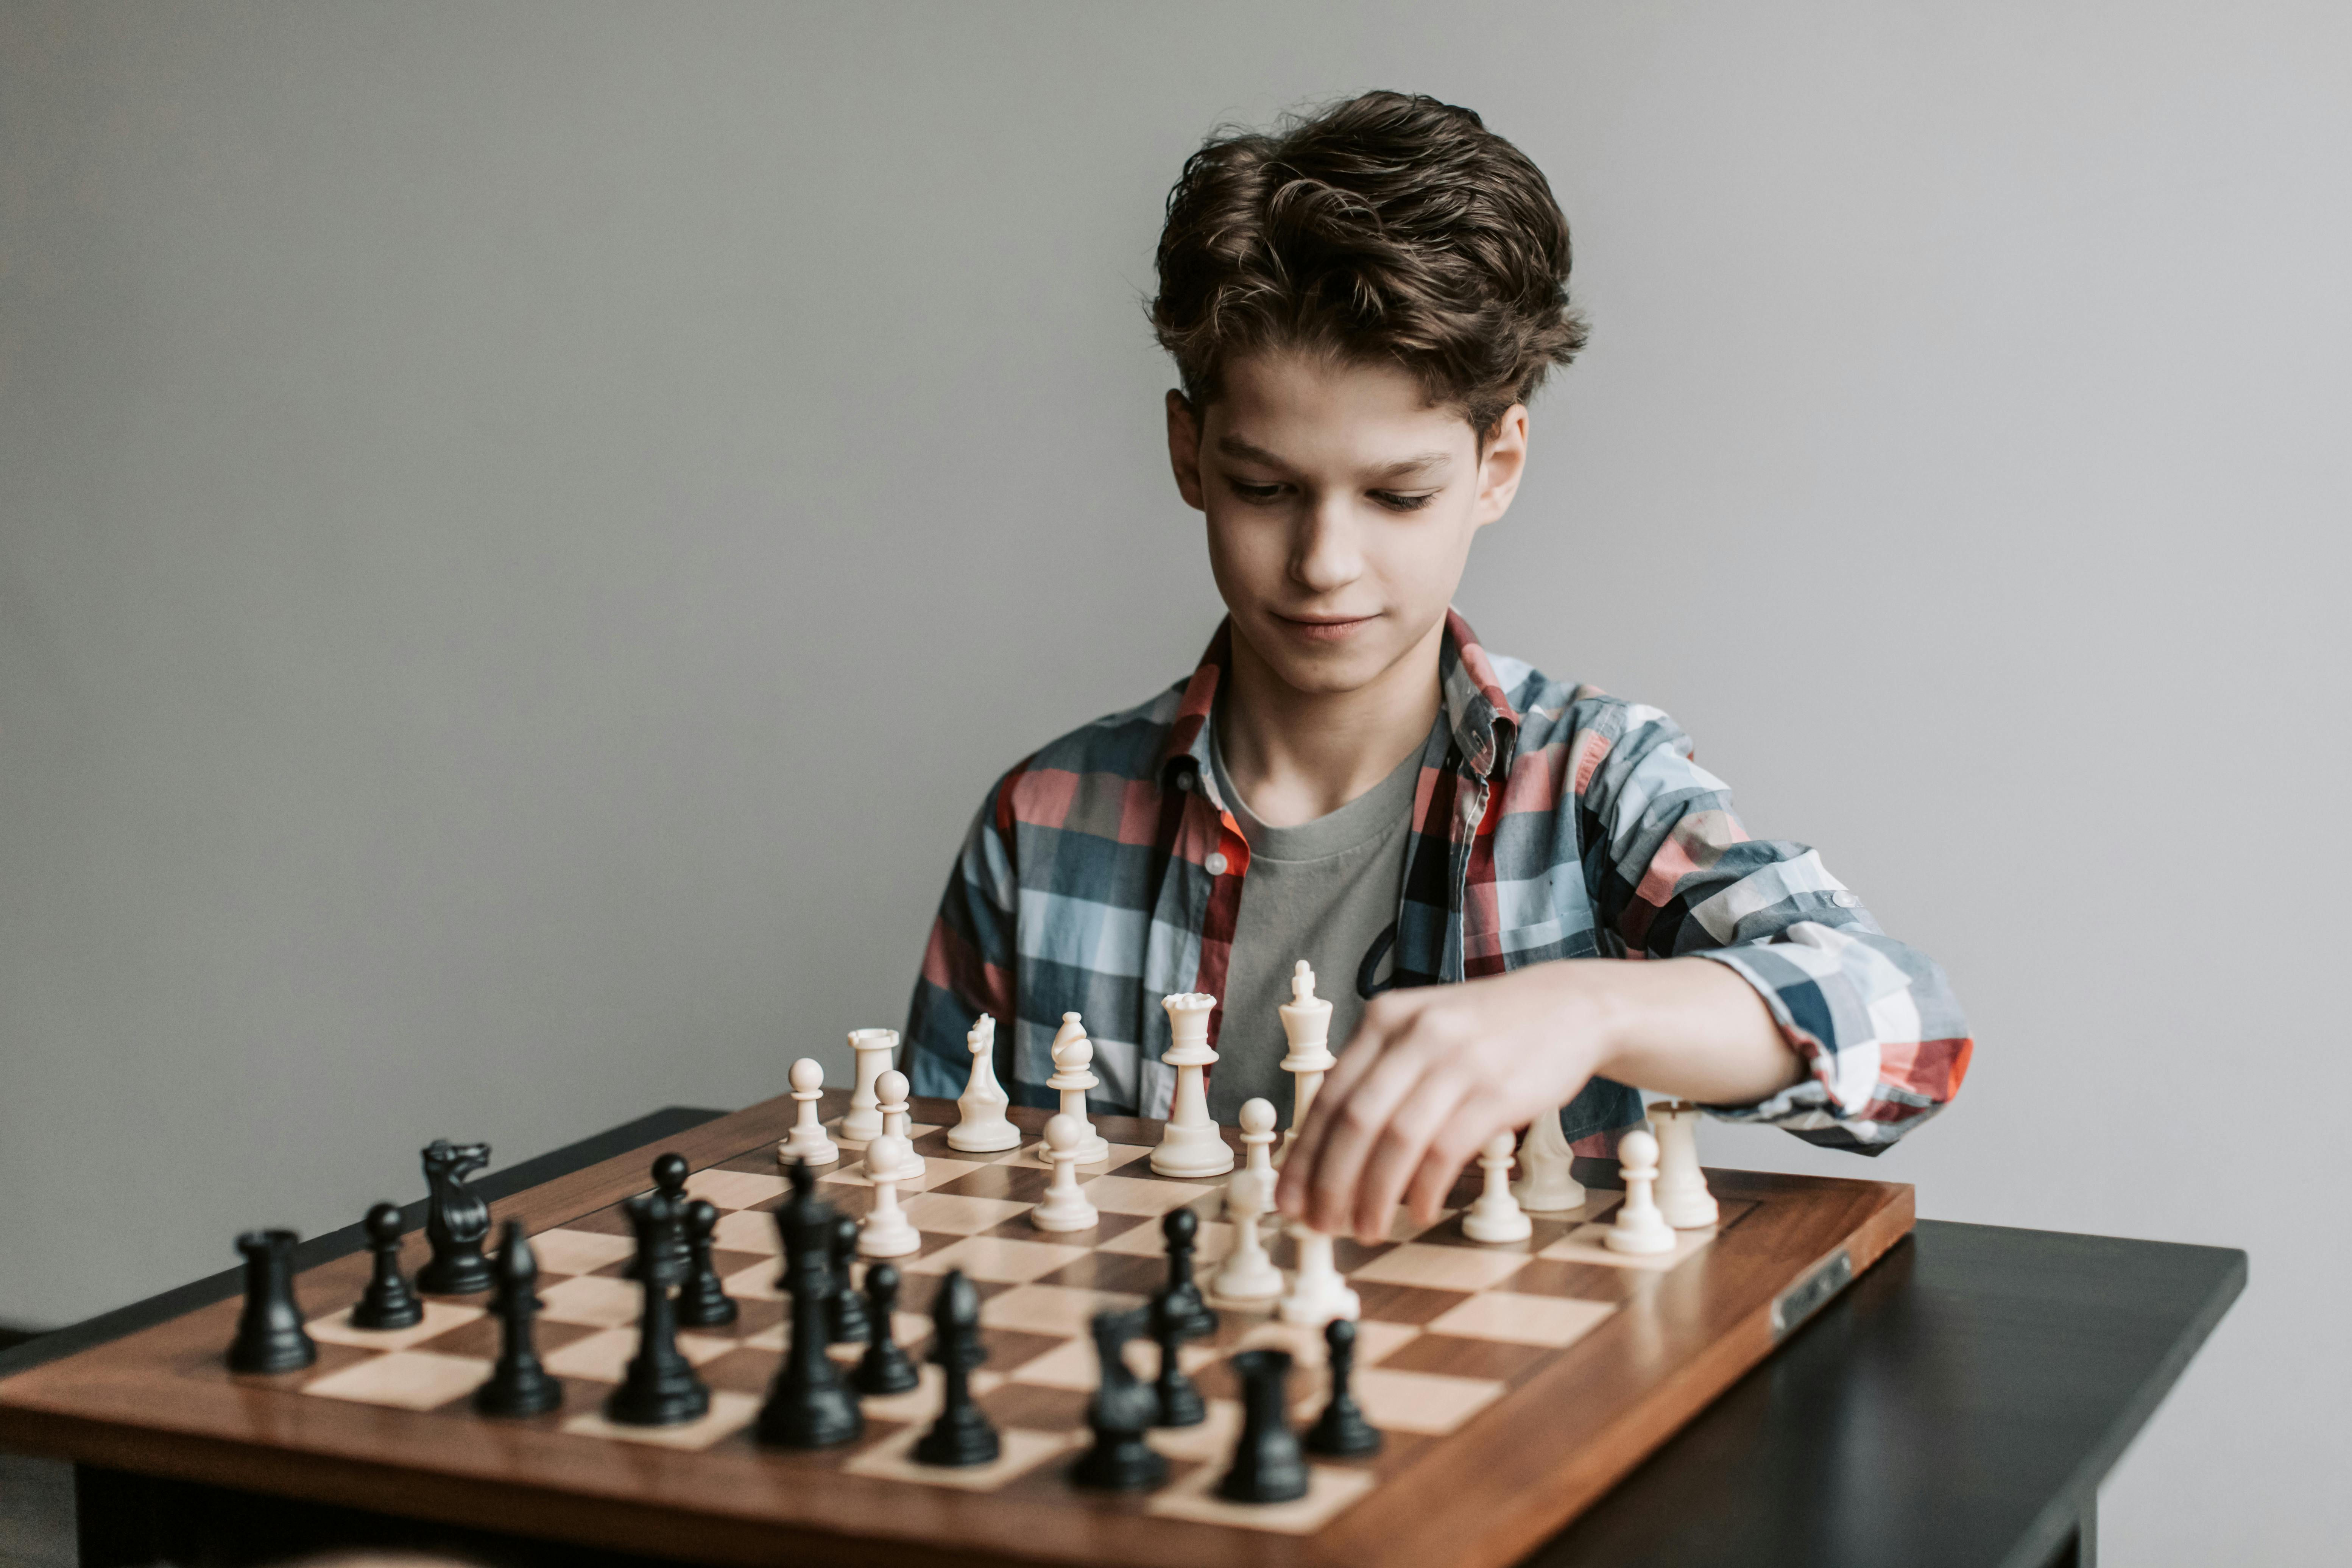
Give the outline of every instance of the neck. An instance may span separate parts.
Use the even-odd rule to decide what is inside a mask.
[[[1442,703],[1437,665],[1445,626],[1442,617],[1412,648],[1365,686],[1344,692],[1305,692],[1285,682],[1238,632],[1234,637],[1230,688],[1218,706],[1218,738],[1227,772],[1257,818],[1270,826],[1294,826],[1328,814],[1371,788],[1423,747]]]

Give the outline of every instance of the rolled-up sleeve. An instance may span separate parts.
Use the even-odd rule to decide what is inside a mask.
[[[1874,1154],[1948,1103],[1961,1085],[1973,1050],[1966,1021],[1940,968],[1923,952],[1884,933],[1857,898],[1801,843],[1749,838],[1733,812],[1729,787],[1693,762],[1690,739],[1661,711],[1613,702],[1598,721],[1578,792],[1588,887],[1617,951],[1628,957],[1700,956],[1727,965],[1754,987],[1806,1072],[1795,1085],[1755,1104],[1706,1108],[1722,1119],[1780,1126],[1811,1142]]]

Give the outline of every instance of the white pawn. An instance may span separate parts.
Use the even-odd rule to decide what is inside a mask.
[[[884,1135],[897,1140],[903,1153],[894,1173],[900,1182],[919,1180],[926,1169],[924,1159],[911,1149],[909,1087],[906,1075],[893,1068],[879,1074],[875,1087]],[[870,1149],[866,1162],[870,1170],[875,1161]]]
[[[1360,1312],[1360,1297],[1346,1284],[1335,1263],[1333,1237],[1296,1223],[1291,1228],[1297,1249],[1297,1266],[1289,1293],[1281,1298],[1276,1310],[1282,1322],[1317,1328],[1335,1319],[1357,1319]]]
[[[1510,1191],[1507,1176],[1512,1159],[1514,1140],[1508,1128],[1492,1136],[1482,1148],[1478,1159],[1485,1179],[1484,1190],[1463,1219],[1463,1232],[1473,1239],[1486,1243],[1510,1243],[1528,1238],[1533,1226]]]
[[[1060,1113],[1076,1117],[1085,1131],[1078,1147],[1080,1165],[1105,1164],[1111,1158],[1108,1143],[1093,1130],[1087,1114],[1087,1094],[1099,1083],[1090,1069],[1093,1048],[1078,1012],[1066,1012],[1049,1050],[1056,1070],[1047,1079],[1047,1087],[1060,1093]]]
[[[966,1037],[973,1059],[967,1089],[958,1100],[960,1114],[958,1124],[946,1135],[950,1147],[960,1152],[992,1152],[1017,1148],[1021,1134],[1005,1115],[1010,1098],[996,1079],[992,1059],[995,1020],[992,1015],[982,1014]]]
[[[854,1057],[855,1072],[851,1104],[840,1123],[840,1135],[848,1142],[862,1143],[880,1134],[882,1128],[875,1084],[881,1073],[891,1066],[899,1040],[897,1029],[868,1028],[850,1031],[847,1039]]]
[[[1667,1224],[1676,1229],[1704,1228],[1718,1223],[1719,1208],[1707,1187],[1699,1163],[1696,1127],[1700,1112],[1689,1101],[1675,1101],[1650,1109],[1659,1147],[1659,1173],[1655,1187],[1656,1202]]]
[[[839,1158],[839,1149],[826,1134],[819,1120],[819,1103],[823,1090],[823,1069],[818,1060],[803,1058],[795,1061],[789,1073],[793,1098],[796,1102],[796,1119],[787,1137],[778,1144],[779,1163],[806,1163],[814,1167],[835,1163]]]
[[[1171,1107],[1160,1142],[1150,1156],[1150,1169],[1161,1176],[1194,1180],[1222,1174],[1233,1168],[1233,1153],[1206,1108],[1204,1070],[1219,1058],[1207,1041],[1208,1020],[1217,999],[1202,992],[1166,995],[1161,1002],[1171,1023],[1171,1044],[1161,1061],[1177,1070]]]
[[[1087,1230],[1097,1226],[1100,1215],[1082,1192],[1077,1174],[1079,1147],[1085,1135],[1085,1125],[1073,1116],[1059,1113],[1050,1119],[1045,1131],[1045,1156],[1055,1169],[1045,1197],[1032,1210],[1031,1220],[1036,1229],[1056,1233]]]
[[[1520,1143],[1517,1155],[1522,1176],[1512,1184],[1512,1193],[1524,1211],[1543,1214],[1564,1213],[1580,1209],[1588,1199],[1584,1187],[1572,1177],[1573,1152],[1556,1110],[1538,1114]]]
[[[1607,1248],[1632,1255],[1652,1255],[1673,1250],[1677,1242],[1673,1229],[1666,1222],[1654,1200],[1653,1186],[1657,1173],[1658,1142],[1648,1131],[1637,1129],[1623,1134],[1618,1151],[1627,1194],[1614,1223],[1602,1238]]]
[[[1274,1173],[1268,1152],[1275,1139],[1273,1105],[1263,1098],[1253,1098],[1243,1104],[1239,1115],[1245,1165],[1227,1183],[1227,1212],[1236,1226],[1235,1243],[1211,1282],[1212,1294],[1235,1302],[1275,1299],[1282,1293],[1283,1277],[1265,1248],[1260,1230],[1261,1217],[1272,1207]]]
[[[870,1142],[866,1151],[866,1173],[872,1182],[874,1195],[871,1207],[860,1227],[856,1251],[861,1257],[895,1258],[919,1250],[920,1235],[906,1215],[898,1200],[898,1177],[893,1173],[898,1163],[910,1152],[904,1140],[884,1132]]]

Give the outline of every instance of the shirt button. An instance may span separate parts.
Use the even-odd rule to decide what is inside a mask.
[[[1227,858],[1221,852],[1213,852],[1207,857],[1204,863],[1206,870],[1213,876],[1223,876],[1228,868]]]
[[[1847,890],[1841,889],[1832,894],[1832,900],[1837,906],[1843,908],[1853,908],[1857,906],[1860,901],[1857,896]]]
[[[1184,792],[1189,792],[1194,787],[1193,777],[1188,773],[1179,774],[1176,783],[1178,789]]]

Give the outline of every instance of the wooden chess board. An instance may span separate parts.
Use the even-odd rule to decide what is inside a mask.
[[[940,1400],[937,1368],[912,1393],[862,1401],[867,1429],[857,1443],[816,1453],[761,1449],[749,1430],[784,1345],[773,1209],[787,1191],[773,1152],[793,1112],[782,1097],[493,1205],[530,1229],[541,1269],[539,1350],[567,1388],[562,1410],[519,1423],[476,1416],[467,1400],[497,1350],[486,1298],[429,1298],[425,1321],[407,1331],[365,1333],[346,1321],[368,1270],[363,1253],[304,1271],[297,1288],[320,1353],[315,1366],[277,1377],[232,1376],[222,1363],[238,1306],[227,1300],[0,1383],[0,1436],[95,1464],[701,1562],[942,1564],[1459,1564],[1477,1568],[1514,1562],[1573,1517],[1912,1227],[1912,1189],[1902,1184],[1709,1171],[1722,1220],[1657,1258],[1609,1253],[1596,1230],[1620,1199],[1608,1162],[1579,1161],[1589,1203],[1576,1215],[1538,1216],[1526,1242],[1482,1246],[1460,1232],[1467,1178],[1440,1222],[1370,1247],[1342,1239],[1338,1260],[1362,1300],[1356,1387],[1386,1447],[1365,1460],[1315,1460],[1306,1498],[1272,1506],[1227,1504],[1213,1495],[1240,1422],[1234,1351],[1265,1343],[1295,1352],[1294,1409],[1310,1420],[1324,1395],[1321,1336],[1222,1302],[1220,1331],[1183,1353],[1211,1407],[1206,1426],[1150,1435],[1172,1472],[1157,1491],[1115,1497],[1068,1483],[1096,1375],[1089,1317],[1141,1301],[1165,1278],[1159,1217],[1185,1205],[1200,1214],[1202,1280],[1230,1241],[1219,1182],[1167,1181],[1148,1169],[1156,1122],[1097,1117],[1113,1158],[1084,1173],[1101,1225],[1074,1237],[1039,1233],[1026,1217],[1049,1179],[1034,1143],[1045,1112],[1012,1112],[1033,1141],[1005,1154],[960,1154],[946,1144],[950,1102],[915,1102],[923,1178],[901,1190],[923,1247],[905,1259],[897,1330],[919,1360],[929,1342],[930,1293],[951,1267],[978,1285],[988,1361],[973,1383],[1003,1442],[999,1461],[969,1470],[922,1467],[908,1452]],[[679,1343],[713,1392],[709,1414],[688,1426],[642,1429],[606,1422],[601,1407],[635,1349],[639,1288],[619,1276],[631,1249],[618,1202],[646,1186],[651,1158],[675,1148],[697,1168],[688,1190],[720,1208],[716,1261],[742,1311],[727,1329],[682,1331]],[[851,1155],[822,1175],[819,1195],[857,1215],[870,1194]],[[425,1259],[422,1234],[408,1238],[405,1268]]]

